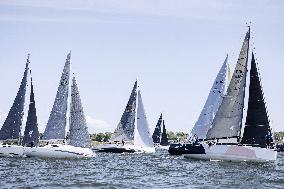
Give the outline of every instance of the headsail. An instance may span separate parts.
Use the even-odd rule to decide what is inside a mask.
[[[246,82],[247,64],[249,47],[250,29],[249,29],[245,37],[236,67],[233,75],[227,90],[227,94],[225,95],[223,100],[217,112],[213,121],[212,128],[208,131],[207,135],[207,139],[220,138],[239,137],[242,125],[242,121],[243,113],[245,92]]]
[[[153,141],[151,137],[149,126],[146,115],[141,95],[140,90],[138,90],[137,110],[137,120],[135,132],[134,137],[134,145],[141,146],[153,147]]]
[[[24,75],[22,79],[21,84],[16,97],[12,106],[4,123],[0,131],[0,140],[17,139],[19,139],[21,130],[23,114],[24,114],[24,110],[25,98],[27,82],[27,78],[29,67],[28,69],[29,61],[29,56],[26,63],[26,65]]]
[[[161,126],[163,121],[162,116],[162,114],[161,114],[157,123],[154,131],[152,137],[154,143],[160,143],[161,141]]]
[[[61,140],[65,139],[66,120],[67,104],[68,95],[69,89],[70,66],[70,64],[71,53],[70,52],[67,56],[67,57],[63,71],[58,89],[56,97],[54,103],[44,134],[44,140],[48,140],[57,139]]]
[[[226,91],[226,86],[229,82],[231,78],[230,76],[230,72],[228,62],[228,54],[215,80],[209,94],[205,104],[198,119],[193,128],[189,136],[193,136],[196,135],[200,139],[205,139],[208,131],[211,126],[216,113],[222,101]]]
[[[265,146],[266,142],[266,137],[271,134],[271,128],[270,130],[269,120],[266,107],[264,100],[263,92],[258,71],[253,52],[252,55],[250,75],[250,79],[249,94],[248,107],[246,121],[243,136],[241,143],[248,144],[252,144],[259,145],[263,147]]]
[[[22,143],[23,146],[38,146],[39,142],[39,135],[37,119],[35,101],[34,97],[34,93],[32,79],[31,77],[31,87],[30,98],[30,102],[29,106],[28,115],[25,128],[24,135]]]
[[[128,102],[124,112],[119,123],[110,140],[111,141],[120,141],[124,140],[126,141],[130,141],[134,140],[134,136],[135,118],[136,110],[137,90],[137,81],[136,81],[133,88]]]
[[[91,145],[90,141],[90,137],[88,131],[87,125],[83,109],[79,92],[75,77],[73,77],[71,89],[71,95],[70,116],[70,133],[69,137],[70,141],[70,145],[78,147],[89,148]]]
[[[165,126],[164,119],[163,121],[163,132],[162,132],[160,145],[165,146],[169,145],[167,134],[167,132]]]

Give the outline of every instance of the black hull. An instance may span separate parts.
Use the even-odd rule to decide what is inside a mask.
[[[129,150],[124,148],[103,148],[101,150],[100,148],[97,152],[113,153],[133,153],[136,151],[133,149]]]
[[[201,145],[185,144],[171,144],[168,151],[171,155],[175,155],[190,154],[205,154],[205,150],[203,146]]]

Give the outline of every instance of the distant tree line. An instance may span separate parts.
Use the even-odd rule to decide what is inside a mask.
[[[283,143],[284,135],[284,131],[279,131],[281,132],[275,132],[273,133],[274,137],[274,141],[275,140],[274,142],[277,144]]]
[[[101,133],[91,134],[90,137],[92,141],[101,142],[108,142],[110,139],[113,133],[109,132],[104,132],[106,133]],[[167,132],[168,140],[173,141],[179,140],[183,140],[187,139],[188,135],[187,133],[181,132],[177,132],[175,133],[171,131],[169,131]]]

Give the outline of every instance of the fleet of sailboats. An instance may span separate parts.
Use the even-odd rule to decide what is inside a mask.
[[[272,132],[257,62],[253,50],[251,54],[251,60],[249,65],[248,63],[250,52],[250,27],[244,39],[234,72],[231,74],[228,62],[228,54],[212,86],[204,106],[185,144],[175,143],[170,146],[162,113],[159,118],[153,134],[151,134],[137,79],[135,82],[125,109],[117,126],[110,140],[96,147],[96,152],[127,153],[155,153],[155,147],[169,149],[170,154],[182,154],[186,158],[227,161],[242,161],[263,162],[276,161],[277,153],[274,147]],[[5,121],[0,131],[0,157],[28,157],[51,158],[93,158],[95,154],[92,149],[90,137],[75,75],[71,76],[71,51],[67,56],[52,109],[41,141],[38,127],[35,98],[33,81],[29,67],[30,61],[28,56],[23,77],[17,95]],[[30,100],[23,138],[21,134],[26,94],[28,83],[30,83]],[[248,105],[245,123],[244,119],[245,93],[246,90],[248,66],[250,66],[249,76],[250,80],[249,84]],[[30,82],[27,81],[30,72]],[[69,126],[69,132],[66,131]]]

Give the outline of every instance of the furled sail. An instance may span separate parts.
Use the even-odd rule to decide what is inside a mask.
[[[20,135],[20,133],[24,111],[25,98],[27,82],[27,78],[29,67],[28,69],[29,61],[29,57],[28,57],[24,73],[19,90],[12,106],[4,123],[0,131],[0,140],[2,140],[19,139]]]
[[[162,118],[162,114],[161,114],[157,123],[154,131],[152,137],[154,143],[160,143],[161,141],[161,127],[163,119]]]
[[[71,53],[70,52],[67,56],[67,57],[63,71],[61,78],[56,96],[54,103],[44,134],[44,140],[57,140],[55,139],[61,140],[65,139],[66,120],[67,104],[68,95],[69,89],[70,66],[70,64]]]
[[[111,141],[123,141],[121,140],[129,141],[133,141],[134,139],[135,118],[136,110],[136,106],[137,90],[138,84],[137,86],[137,81],[136,81],[133,88],[128,102],[124,112],[119,123],[110,140]]]
[[[89,135],[85,117],[83,109],[79,92],[75,77],[73,77],[71,89],[71,95],[70,116],[70,125],[69,134],[70,132],[69,139],[70,140],[69,144],[73,146],[79,147],[88,148],[91,146],[90,139],[90,135]]]
[[[24,135],[22,143],[23,146],[30,146],[28,147],[38,146],[39,142],[39,135],[37,119],[35,101],[34,97],[34,93],[32,79],[31,77],[31,87],[30,98],[30,102],[29,106],[28,115],[25,128]]]
[[[134,137],[134,145],[139,146],[143,146],[152,147],[153,145],[153,141],[151,137],[149,126],[146,115],[144,107],[142,100],[142,96],[141,95],[140,90],[138,90],[137,110],[137,120],[135,132]]]
[[[250,32],[250,28],[246,35],[241,49],[236,67],[229,85],[225,96],[214,118],[212,126],[209,130],[207,134],[207,139],[222,138],[239,137],[242,125],[242,121],[243,113],[245,92],[246,82],[246,77],[248,56],[249,46]]]
[[[167,132],[165,126],[164,119],[163,121],[163,131],[162,132],[160,145],[165,146],[169,145],[167,134]]]
[[[269,124],[269,120],[265,103],[260,79],[253,52],[252,55],[250,75],[250,79],[249,94],[248,107],[246,121],[243,136],[241,143],[259,145],[263,147],[266,145],[267,141],[266,142],[267,138],[271,136],[271,129]]]
[[[222,101],[226,91],[226,87],[231,79],[230,74],[229,66],[227,62],[228,60],[228,54],[215,80],[209,94],[205,104],[198,119],[193,128],[189,136],[193,136],[195,135],[200,139],[205,139],[208,131],[211,126],[216,113]]]

